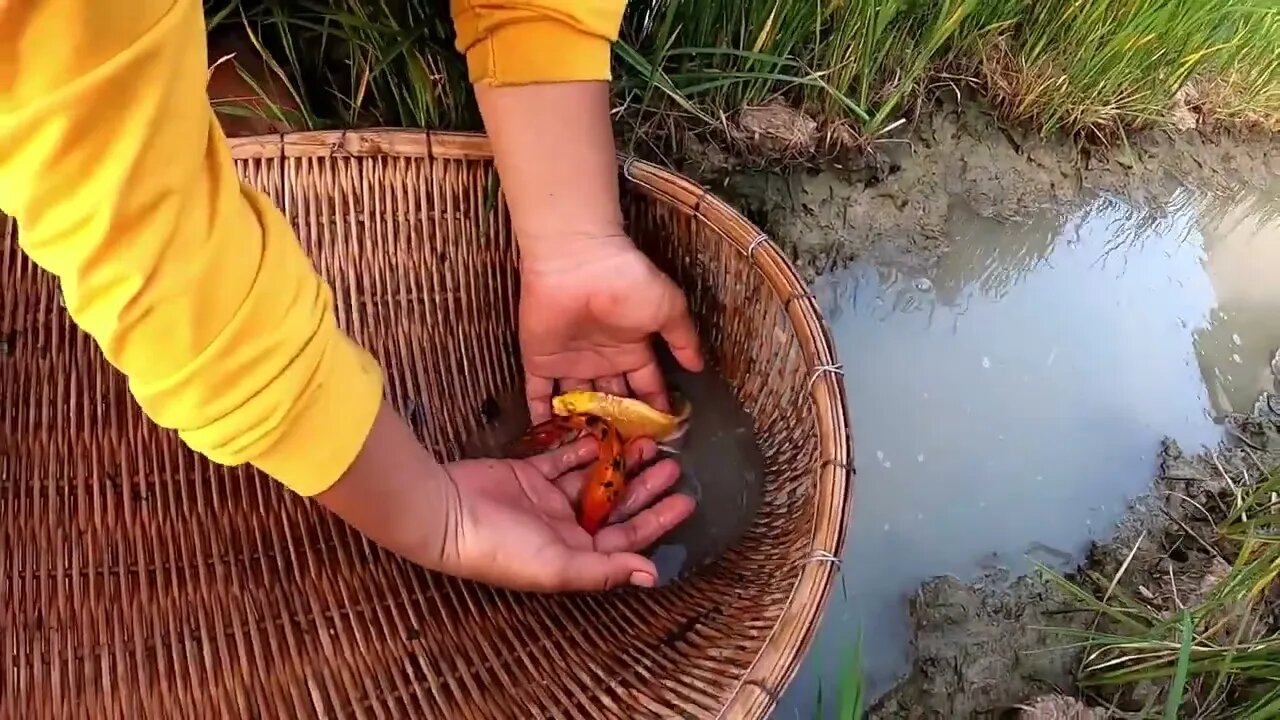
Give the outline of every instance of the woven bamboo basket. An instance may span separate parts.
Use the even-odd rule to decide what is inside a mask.
[[[145,419],[119,376],[61,310],[56,282],[19,253],[12,223],[0,220],[0,530],[0,717],[301,717],[435,718],[764,717],[797,669],[827,600],[842,548],[852,477],[845,397],[830,339],[806,285],[758,229],[702,187],[655,166],[629,160],[622,164],[625,211],[634,240],[686,290],[714,370],[726,377],[752,417],[765,461],[765,497],[751,528],[722,558],[681,582],[651,590],[560,596],[511,593],[428,573],[374,546],[314,504],[297,497],[250,469],[213,466]],[[231,140],[238,170],[246,181],[268,193],[292,221],[317,268],[334,285],[340,324],[384,363],[390,396],[440,458],[456,457],[486,395],[519,388],[516,310],[518,283],[515,248],[485,137],[378,129],[343,133],[302,133]]]

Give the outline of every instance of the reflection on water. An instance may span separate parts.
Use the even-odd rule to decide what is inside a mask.
[[[1101,197],[1065,215],[1048,214],[1023,225],[1005,225],[954,209],[950,230],[954,244],[932,277],[903,276],[891,268],[858,266],[824,278],[815,287],[836,337],[849,388],[858,475],[855,508],[842,575],[807,663],[785,694],[776,717],[813,717],[820,676],[829,698],[837,669],[861,629],[870,692],[883,693],[907,667],[906,599],[924,578],[946,573],[966,580],[994,567],[1025,573],[1031,559],[1061,569],[1077,563],[1091,539],[1106,535],[1150,480],[1161,438],[1169,434],[1190,450],[1219,439],[1217,416],[1250,408],[1259,391],[1271,387],[1269,362],[1280,340],[1280,208],[1275,192],[1264,198],[1196,196],[1186,191],[1160,215],[1137,212],[1119,200]]]
[[[1271,389],[1276,381],[1270,364],[1280,346],[1280,242],[1276,234],[1280,224],[1280,202],[1265,203],[1261,197],[1254,196],[1217,208],[1212,221],[1200,223],[1208,253],[1205,269],[1216,292],[1217,306],[1210,310],[1208,321],[1195,331],[1195,348],[1214,414],[1244,411],[1254,403],[1260,388]]]

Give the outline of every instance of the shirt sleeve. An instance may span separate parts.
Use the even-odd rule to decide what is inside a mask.
[[[466,55],[471,82],[502,85],[611,79],[610,66],[611,43],[616,41],[625,8],[625,0],[450,0],[457,38],[457,48]]]
[[[0,4],[0,208],[17,219],[20,245],[32,260],[58,277],[71,318],[98,343],[108,361],[127,376],[130,389],[148,416],[215,462],[230,465],[251,463],[303,496],[324,491],[346,470],[363,444],[381,401],[382,376],[376,361],[336,328],[331,289],[319,278],[285,218],[266,197],[240,181],[205,91],[207,70],[202,4],[196,0],[133,0],[128,4],[93,0],[44,0]]]

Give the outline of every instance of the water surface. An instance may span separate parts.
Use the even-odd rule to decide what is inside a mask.
[[[849,388],[858,475],[854,511],[841,578],[807,661],[784,695],[775,717],[813,718],[820,684],[829,698],[843,657],[862,632],[864,667],[871,694],[883,693],[906,670],[909,657],[906,600],[923,579],[948,573],[966,581],[994,568],[1024,573],[1032,559],[1062,569],[1075,565],[1093,538],[1105,537],[1152,476],[1161,439],[1168,435],[1190,450],[1218,442],[1222,413],[1249,410],[1260,391],[1273,386],[1269,365],[1280,341],[1280,191],[1214,198],[1182,191],[1160,216],[1138,211],[1118,199],[1103,196],[1062,213],[1046,212],[1028,222],[1010,225],[982,219],[957,206],[951,214],[952,246],[930,277],[903,275],[888,267],[859,265],[820,279],[815,287],[835,336]]]

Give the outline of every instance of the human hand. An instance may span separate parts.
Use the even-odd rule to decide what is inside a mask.
[[[484,459],[456,461],[445,466],[456,499],[445,538],[440,569],[445,573],[511,589],[543,592],[604,590],[627,584],[648,587],[655,585],[657,573],[655,564],[638,553],[690,516],[694,508],[693,498],[676,493],[653,502],[678,480],[679,470],[675,461],[666,458],[634,475],[610,522],[593,537],[578,525],[572,505],[587,480],[583,467],[599,455],[595,439],[584,438],[561,448],[527,459]],[[655,456],[658,448],[652,440],[640,439],[629,444],[626,451],[628,476]]]
[[[651,335],[660,334],[681,366],[696,373],[704,367],[698,337],[683,293],[670,278],[657,269],[624,235],[577,243],[574,251],[557,258],[537,257],[522,264],[519,321],[520,344],[526,377],[526,394],[533,423],[551,416],[550,401],[558,381],[561,391],[592,388],[614,394],[635,396],[660,410],[670,411],[665,385],[651,343]]]

